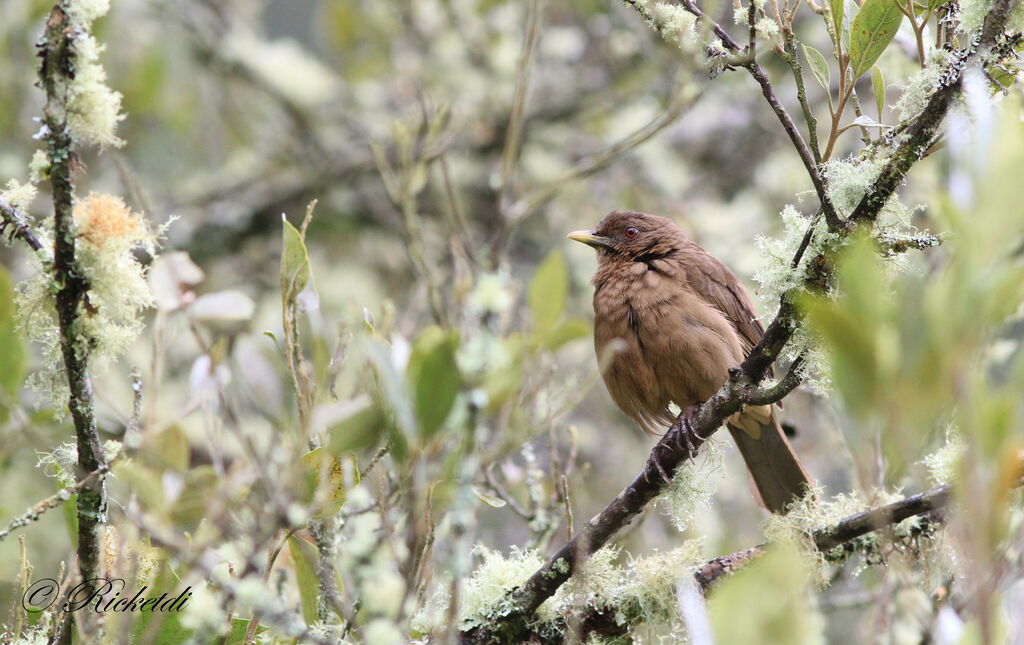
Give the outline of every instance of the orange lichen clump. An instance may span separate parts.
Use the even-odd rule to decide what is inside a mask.
[[[120,197],[114,195],[91,193],[88,197],[79,201],[75,206],[73,213],[79,237],[95,247],[101,247],[113,242],[123,242],[137,239],[141,232],[142,219],[139,215],[132,212]]]

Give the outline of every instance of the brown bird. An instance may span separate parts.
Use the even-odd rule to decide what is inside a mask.
[[[764,333],[747,292],[731,269],[693,242],[669,219],[637,212],[615,211],[606,216],[595,231],[575,231],[567,237],[591,246],[598,250],[598,268],[594,277],[595,345],[599,360],[612,350],[603,378],[611,396],[620,409],[652,436],[676,421],[669,408],[671,402],[682,408],[707,400],[726,382],[729,367],[738,366]],[[730,418],[727,425],[747,465],[764,505],[774,513],[784,512],[786,506],[805,494],[812,484],[795,455],[770,406],[748,406]]]

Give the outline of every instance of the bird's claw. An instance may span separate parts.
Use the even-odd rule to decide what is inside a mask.
[[[687,407],[681,413],[672,427],[671,432],[675,433],[675,444],[678,449],[685,450],[687,454],[691,459],[695,457],[698,451],[699,447],[703,442],[704,438],[700,436],[695,427],[693,415]]]
[[[665,484],[671,483],[672,479],[661,462],[661,458],[659,452],[666,447],[663,443],[659,442],[654,448],[649,459],[654,465]]]

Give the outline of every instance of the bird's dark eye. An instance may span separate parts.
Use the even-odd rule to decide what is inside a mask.
[[[625,229],[625,236],[629,239],[633,239],[637,237],[639,231],[636,227],[630,226]]]

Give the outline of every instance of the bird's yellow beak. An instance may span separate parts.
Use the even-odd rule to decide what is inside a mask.
[[[594,247],[606,247],[611,246],[612,240],[609,238],[597,235],[593,230],[581,230],[568,233],[567,238]]]

